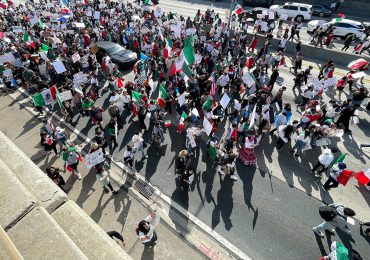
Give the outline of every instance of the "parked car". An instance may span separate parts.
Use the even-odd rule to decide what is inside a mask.
[[[268,8],[272,5],[274,4],[274,0],[243,0],[243,5],[249,6],[264,7]]]
[[[102,59],[106,54],[111,58],[112,61],[118,65],[119,69],[126,70],[131,69],[136,62],[138,58],[136,53],[129,50],[128,50],[120,45],[112,42],[106,41],[101,41],[96,43],[99,49],[97,53],[96,52],[97,59],[100,63]]]
[[[334,36],[345,37],[352,34],[356,36],[357,38],[361,38],[363,36],[365,29],[364,25],[360,22],[348,19],[341,19],[338,21],[337,19],[333,19],[329,22],[326,22],[322,20],[314,20],[309,22],[307,26],[307,32],[309,33],[313,33],[313,32],[317,26],[319,26],[324,29],[326,29],[330,26],[332,25],[333,27],[333,32]]]
[[[272,5],[270,8],[271,11],[275,12],[276,16],[286,15],[289,18],[293,18],[298,21],[309,20],[311,19],[312,13],[312,5],[297,3],[292,2],[288,2],[283,5]]]
[[[259,7],[255,7],[257,8],[254,8],[248,11],[244,12],[244,14],[248,19],[252,19],[253,21],[257,20],[257,16],[258,14],[262,14],[264,12],[262,11],[267,11],[267,14],[272,11],[267,8]],[[268,15],[265,15],[265,18],[268,18]],[[274,19],[270,19],[273,21],[274,21]]]
[[[312,4],[312,15],[322,17],[327,17],[332,15],[332,12],[330,8],[324,5],[320,4]]]

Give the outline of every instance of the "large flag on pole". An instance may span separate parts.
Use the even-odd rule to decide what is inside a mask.
[[[168,58],[173,46],[172,40],[170,36],[169,35],[166,43],[166,48],[164,50],[164,57],[167,58]]]
[[[193,44],[194,43],[194,39],[192,35],[191,35],[185,39],[184,42],[184,46],[182,52],[185,57],[186,60],[189,65],[193,64],[195,60]]]
[[[236,13],[238,15],[239,15],[245,11],[244,8],[235,1],[233,3],[232,11]]]

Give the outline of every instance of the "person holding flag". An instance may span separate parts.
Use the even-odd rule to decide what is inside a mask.
[[[67,147],[64,147],[62,154],[62,158],[65,163],[66,169],[67,170],[70,172],[76,174],[79,180],[83,179],[82,178],[81,174],[78,170],[79,161],[80,163],[82,160],[82,158],[80,154],[75,147],[71,146],[70,147],[66,146]]]

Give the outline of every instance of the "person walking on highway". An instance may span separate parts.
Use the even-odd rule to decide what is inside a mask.
[[[144,140],[141,133],[138,131],[137,130],[132,138],[133,145],[133,149],[135,154],[139,151],[141,151],[141,156],[142,154],[141,160],[147,159],[149,157],[145,154],[144,149]]]
[[[160,220],[160,218],[156,211],[157,210],[154,210],[143,220],[139,222],[138,226],[136,229],[136,233],[142,243],[146,246],[155,246],[158,238],[155,229]]]
[[[79,180],[83,179],[82,178],[81,174],[78,170],[78,165],[81,160],[82,162],[82,158],[76,148],[71,146],[72,147],[66,147],[63,149],[62,158],[66,165],[66,169],[72,173],[76,174]]]
[[[60,174],[60,169],[56,167],[48,167],[50,168],[46,168],[46,172],[48,177],[62,190],[66,193],[67,193],[65,189],[64,190],[64,185],[66,184],[64,179]]]
[[[347,51],[350,46],[354,40],[354,36],[353,34],[349,34],[346,38],[343,44],[344,44],[343,49],[342,47],[341,51]]]
[[[355,211],[351,208],[345,207],[341,204],[337,203],[334,203],[327,206],[320,207],[319,211],[320,215],[325,221],[312,229],[316,234],[322,238],[324,237],[323,231],[327,230],[334,234],[336,227],[343,231],[348,235],[351,235],[351,231],[348,229],[347,222],[347,217],[352,217],[356,215]]]
[[[321,169],[316,173],[319,174],[321,177],[321,174],[327,170],[330,165],[334,160],[336,152],[337,154],[339,149],[333,148],[329,149],[324,149],[324,150],[320,156],[318,158],[317,163],[313,167],[310,172],[310,173],[315,174],[318,169]]]
[[[97,180],[103,189],[105,193],[109,194],[109,189],[111,190],[114,195],[118,194],[118,191],[114,190],[110,182],[110,178],[108,172],[103,169],[105,168],[101,167],[99,167],[95,170],[97,170],[96,177]]]

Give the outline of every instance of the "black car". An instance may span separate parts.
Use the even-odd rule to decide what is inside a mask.
[[[312,14],[315,16],[323,17],[327,16],[331,16],[332,14],[332,12],[330,8],[324,5],[318,4],[312,4]]]
[[[257,16],[258,14],[262,14],[264,12],[262,11],[267,11],[267,13],[272,12],[267,8],[259,7],[255,7],[257,8],[254,8],[250,10],[245,12],[246,17],[249,18],[253,19],[253,21],[257,20]],[[268,18],[268,15],[265,15],[265,19]],[[274,19],[271,19],[271,21],[274,21]]]
[[[243,0],[243,5],[245,6],[249,6],[264,7],[268,8],[272,5],[274,4],[274,0]]]
[[[125,70],[131,69],[136,62],[138,58],[136,53],[129,50],[128,50],[120,45],[112,42],[106,41],[101,41],[96,43],[99,49],[96,55],[98,61],[101,62],[106,53],[111,59],[114,63],[118,65],[120,69]]]

